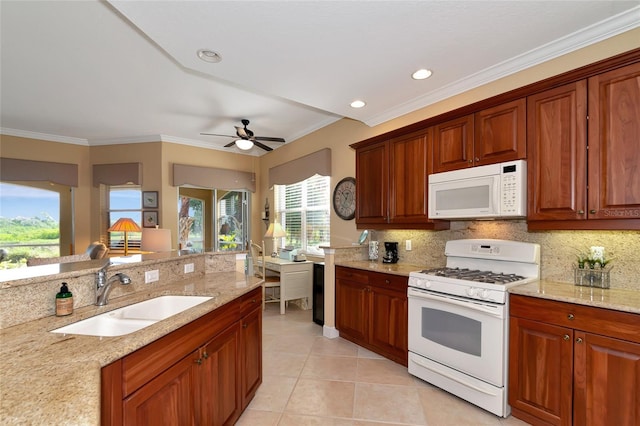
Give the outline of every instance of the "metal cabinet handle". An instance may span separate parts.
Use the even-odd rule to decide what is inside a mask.
[[[471,159],[469,159],[468,162],[470,164],[474,161]]]
[[[248,325],[247,323],[243,323],[242,327],[245,329],[249,326]]]
[[[204,352],[203,357],[204,359],[208,359],[209,356],[207,352]]]
[[[203,360],[201,359],[203,358],[199,358],[193,362],[197,363],[195,364],[202,365]]]
[[[596,212],[596,210],[594,209],[592,209],[588,212],[591,214],[595,214]]]
[[[567,341],[571,338],[570,337],[568,334],[565,334],[563,337],[564,340]]]
[[[585,213],[585,211],[583,210],[578,210],[578,214],[582,214],[581,215]]]
[[[386,284],[390,284],[390,282],[387,278],[385,281]]]
[[[477,162],[479,162],[480,158],[479,160],[479,157],[476,157],[475,160]]]
[[[256,303],[258,301],[256,299],[252,299],[252,303]]]
[[[570,313],[570,315],[569,313],[567,317],[569,320],[573,320],[574,319],[574,315]]]
[[[576,341],[578,343],[582,343],[583,341],[583,339],[581,338],[577,338]]]

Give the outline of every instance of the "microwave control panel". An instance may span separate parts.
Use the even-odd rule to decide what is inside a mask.
[[[511,163],[502,163],[501,180],[501,215],[506,216],[526,216],[526,184],[525,180],[527,175],[526,172],[526,162],[522,161],[518,161]],[[516,170],[520,168],[523,170]]]

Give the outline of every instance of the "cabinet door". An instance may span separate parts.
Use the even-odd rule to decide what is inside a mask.
[[[476,166],[526,158],[526,101],[524,98],[483,110],[475,114],[474,121],[475,134],[474,143],[474,165]]]
[[[384,142],[356,150],[356,224],[382,224],[387,223],[388,215],[389,171],[389,163],[388,144]]]
[[[194,368],[197,375],[197,392],[196,401],[200,402],[200,406],[197,412],[201,416],[197,424],[204,425],[232,425],[242,412],[241,403],[239,340],[240,324],[236,323],[215,338],[201,349],[200,357],[201,363]]]
[[[368,322],[369,315],[368,310],[369,306],[367,301],[368,289],[367,285],[351,281],[340,279],[336,279],[336,327],[340,332],[341,336],[356,342],[367,342],[368,336]]]
[[[640,219],[640,62],[635,64],[589,78],[589,219]]]
[[[464,117],[456,119],[434,126],[433,159],[432,157],[433,165],[432,169],[433,173],[459,169],[473,166],[474,116],[469,115]]]
[[[382,354],[406,366],[408,362],[407,337],[408,339],[408,305],[406,291],[403,294],[395,290],[382,288],[375,286],[371,286],[370,300],[371,306],[370,310],[371,316],[369,331],[369,340],[370,344],[378,348]]]
[[[194,362],[198,357],[197,352],[192,355],[186,357],[126,398],[123,403],[123,425],[192,425],[196,424],[194,409]]]
[[[625,341],[582,332],[575,332],[575,385],[574,408],[574,425],[605,425],[628,426],[640,424],[640,344]]]
[[[508,400],[515,416],[531,423],[540,423],[534,420],[539,419],[554,425],[572,425],[573,340],[573,330],[517,317],[510,317],[509,365],[509,391]]]
[[[565,220],[586,218],[586,81],[583,80],[527,97],[528,130],[528,220]]]
[[[390,201],[389,206],[390,214],[389,223],[408,223],[412,224],[429,222],[427,209],[428,193],[427,149],[430,130],[429,131],[390,140],[390,162],[391,166],[390,175]]]
[[[248,405],[262,381],[262,308],[260,307],[247,314],[241,321],[242,326],[241,333],[242,378],[242,404],[243,410]]]

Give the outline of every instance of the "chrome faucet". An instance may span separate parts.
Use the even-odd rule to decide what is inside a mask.
[[[110,289],[111,285],[114,281],[119,280],[122,285],[127,285],[131,283],[130,277],[123,273],[117,273],[107,280],[106,275],[106,266],[97,272],[96,279],[97,296],[96,301],[96,305],[101,306],[105,306],[108,302],[108,293]]]

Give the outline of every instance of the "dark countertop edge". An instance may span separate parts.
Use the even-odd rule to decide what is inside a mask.
[[[592,287],[577,286],[571,283],[558,282],[547,280],[541,280],[530,283],[513,287],[508,290],[510,294],[527,296],[563,302],[583,305],[625,312],[640,314],[640,291],[628,289],[621,289],[611,288],[607,289]]]

